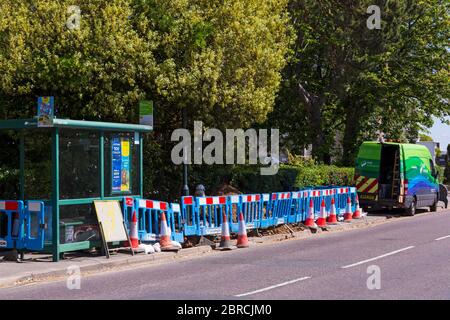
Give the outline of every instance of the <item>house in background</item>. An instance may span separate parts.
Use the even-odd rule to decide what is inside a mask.
[[[436,163],[437,165],[445,167],[447,163],[447,153],[442,152],[441,155],[437,156],[436,159]]]

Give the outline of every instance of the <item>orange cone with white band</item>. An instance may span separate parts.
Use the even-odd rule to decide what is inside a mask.
[[[133,211],[133,213],[130,225],[130,237],[131,247],[134,249],[139,247],[139,243],[137,225],[137,220],[136,211]]]
[[[310,227],[317,228],[317,226],[314,219],[314,204],[312,199],[310,199],[310,202],[308,216],[304,224],[305,226]]]
[[[331,204],[330,213],[329,217],[327,219],[327,223],[331,225],[339,224],[338,223],[336,212],[335,201],[334,196],[331,200]]]
[[[326,200],[322,199],[320,211],[320,216],[317,220],[317,226],[322,227],[326,227],[326,208],[325,201]]]
[[[223,214],[222,225],[221,236],[221,240],[218,249],[223,250],[231,250],[232,248],[232,246],[230,240],[230,230],[228,222],[225,214]]]
[[[242,212],[241,211],[239,218],[239,225],[237,241],[237,247],[240,248],[245,248],[249,247],[249,244],[247,235],[245,222],[244,217]]]
[[[356,195],[356,205],[355,212],[353,214],[352,218],[355,219],[360,219],[361,217],[361,210],[359,204],[359,199],[357,193]]]
[[[346,209],[344,215],[344,222],[351,222],[352,220],[352,215],[353,217],[351,206],[351,201],[350,197],[347,198],[347,202]]]
[[[164,212],[162,212],[161,215],[160,239],[160,246],[162,251],[167,250],[173,250],[174,246],[172,245],[171,236],[171,231],[167,224],[167,222],[166,217]]]

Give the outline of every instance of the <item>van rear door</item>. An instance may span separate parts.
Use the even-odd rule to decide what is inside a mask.
[[[399,144],[387,143],[382,145],[381,153],[380,172],[379,180],[380,186],[380,200],[398,201],[400,194],[400,187],[402,167],[402,156],[401,149]]]
[[[379,191],[378,179],[380,170],[380,166],[381,144],[376,142],[364,142],[361,146],[359,150],[355,168],[355,181],[359,199],[363,203],[378,201],[378,189]]]

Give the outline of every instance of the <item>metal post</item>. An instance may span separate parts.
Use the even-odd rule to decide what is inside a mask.
[[[100,195],[101,199],[104,199],[105,195],[105,185],[104,172],[105,168],[104,159],[104,131],[100,131],[99,148],[99,156],[100,184]]]
[[[57,263],[60,259],[59,237],[60,233],[59,218],[59,129],[54,127],[52,137],[52,212],[53,216],[52,221],[52,245],[53,261]]]
[[[24,201],[25,197],[25,153],[24,130],[21,130],[20,135],[20,200]]]
[[[185,160],[183,163],[183,195],[185,196],[189,196],[188,177],[188,164],[186,163],[187,157],[187,152],[186,147],[183,151],[183,154],[185,158]],[[187,110],[185,106],[182,111],[182,118],[183,128],[187,129]]]
[[[139,193],[141,198],[144,197],[143,190],[143,184],[144,176],[143,172],[144,168],[143,161],[144,154],[143,143],[143,133],[139,133],[139,158],[140,156],[139,162],[140,160],[139,169]]]

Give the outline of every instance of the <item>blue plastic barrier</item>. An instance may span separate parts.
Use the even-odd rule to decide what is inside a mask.
[[[274,222],[273,216],[272,203],[270,194],[261,194],[261,206],[260,221],[259,228],[265,229],[271,227],[269,226],[273,226],[273,220]]]
[[[331,188],[327,188],[327,189],[322,190],[322,196],[325,201],[325,204],[327,212],[329,212],[331,208],[331,200],[334,196],[335,190]]]
[[[239,215],[241,211],[242,213],[241,197],[238,195],[229,195],[231,196],[227,196],[227,213],[228,221],[230,225],[230,228],[231,232],[238,232],[238,225]]]
[[[168,224],[171,229],[172,233],[172,239],[180,243],[184,243],[184,230],[183,221],[181,213],[181,209],[180,204],[176,203],[171,203],[169,212],[168,217]]]
[[[0,248],[9,248],[7,249],[18,248],[16,249],[22,248],[23,230],[23,214],[24,206],[23,201],[10,201],[0,200]]]
[[[200,235],[198,216],[196,209],[196,202],[193,196],[185,196],[181,198],[181,211],[183,227],[184,234],[185,236]]]
[[[127,227],[128,227],[129,221],[131,221],[132,217],[133,211],[135,211],[135,203],[134,198],[128,197],[124,197],[122,203],[122,208],[124,221]]]
[[[160,222],[162,213],[165,214],[168,227],[171,229],[171,239],[180,242],[184,241],[181,222],[181,211],[179,207],[175,206],[177,210],[176,214],[177,218],[174,217],[173,207],[166,202],[160,201],[141,199],[135,199],[135,205],[138,221],[138,231],[139,239],[144,242],[151,242],[159,240],[160,232]]]
[[[278,225],[282,224],[287,223],[287,218],[290,213],[291,209],[292,200],[290,192],[281,192],[277,193],[272,193],[271,197],[272,201],[273,215],[273,225]]]
[[[350,188],[348,187],[337,187],[336,190],[336,199],[335,197],[336,205],[337,215],[343,215],[345,212],[347,201],[347,199],[349,195]]]
[[[308,205],[308,209],[309,207],[309,203],[311,199],[313,200],[314,208],[314,219],[315,219],[319,216],[320,212],[321,202],[323,197],[322,194],[323,194],[322,190],[310,190],[309,192]],[[306,211],[306,215],[307,215],[308,211]],[[306,221],[306,216],[305,218]]]
[[[247,229],[260,228],[264,229],[269,227],[287,223],[298,223],[306,220],[308,214],[310,200],[313,201],[315,218],[319,217],[322,200],[324,200],[328,212],[331,208],[331,198],[335,199],[336,210],[338,215],[342,215],[345,211],[347,198],[351,197],[353,211],[355,206],[356,194],[356,188],[346,187],[333,187],[327,186],[291,192],[280,192],[269,194],[258,194],[242,195],[195,197],[191,196],[181,197],[181,204],[169,204],[164,202],[140,199],[124,198],[123,206],[125,221],[129,222],[132,212],[136,211],[138,218],[138,226],[139,238],[143,241],[153,241],[158,239],[159,231],[159,212],[165,212],[169,226],[172,231],[172,239],[182,242],[185,236],[191,236],[220,235],[222,221],[224,213],[230,225],[230,232],[238,232],[238,224],[239,214],[243,213]]]
[[[228,215],[227,200],[227,196],[218,196],[214,197],[196,197],[196,213],[198,221],[199,227],[199,235],[208,235],[221,234],[221,227],[223,215]]]
[[[303,190],[301,191],[296,191],[292,192],[292,208],[288,216],[287,223],[298,223],[304,221],[305,210],[307,210],[307,203],[308,195],[309,191]]]
[[[261,195],[257,194],[253,194],[249,195],[236,195],[228,196],[228,206],[230,211],[229,213],[231,229],[232,232],[238,232],[239,226],[239,214],[242,213],[244,217],[244,220],[246,225],[246,229],[252,229],[259,228],[260,224],[261,211],[262,207],[261,202]]]
[[[39,201],[27,201],[26,207],[23,212],[23,223],[22,223],[24,230],[22,239],[19,243],[20,247],[27,250],[39,251],[44,249],[45,225],[45,207],[43,202]]]
[[[351,198],[352,204],[352,212],[355,212],[356,208],[356,201],[357,191],[356,187],[350,187],[349,193]]]

